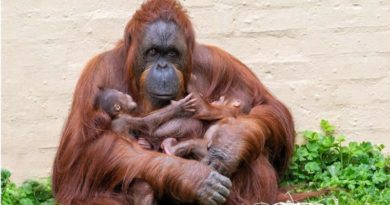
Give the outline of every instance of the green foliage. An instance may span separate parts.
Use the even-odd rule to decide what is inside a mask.
[[[329,189],[330,193],[326,196],[315,199],[308,200],[318,202],[325,204],[346,204],[350,205],[359,204],[390,204],[390,157],[385,157],[381,152],[384,147],[383,145],[375,146],[368,142],[351,142],[347,145],[343,144],[345,137],[343,136],[334,137],[335,130],[334,126],[330,125],[328,121],[322,120],[321,123],[322,132],[306,131],[302,133],[307,143],[300,145],[296,145],[295,151],[289,172],[283,181],[283,185],[292,185],[299,192],[312,190]]]
[[[29,180],[25,182],[20,186],[16,186],[16,184],[10,181],[11,172],[5,169],[1,169],[1,204],[4,205],[55,205],[51,190],[51,186],[50,179],[47,179],[43,181]]]

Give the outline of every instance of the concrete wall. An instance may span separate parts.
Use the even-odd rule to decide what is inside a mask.
[[[236,56],[253,69],[266,86],[292,110],[296,123],[297,130],[318,129],[320,118],[328,119],[338,127],[340,132],[355,140],[368,140],[390,146],[390,0],[336,0],[332,1],[316,0],[187,0],[182,3],[187,7],[194,23],[199,41],[216,45],[222,47]],[[120,0],[53,0],[49,1],[29,0],[3,0],[2,5],[2,60],[2,166],[12,170],[14,179],[18,181],[31,177],[46,176],[50,174],[52,162],[59,140],[59,136],[71,102],[72,93],[81,70],[87,61],[96,54],[112,47],[117,40],[121,38],[125,24],[142,1]]]

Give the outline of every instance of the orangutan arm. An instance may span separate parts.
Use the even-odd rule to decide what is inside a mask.
[[[149,135],[150,135],[162,124],[172,119],[173,118],[181,116],[195,111],[195,100],[191,93],[181,100],[175,101],[172,100],[170,105],[155,111],[149,114],[144,117],[134,117],[130,115],[125,114],[120,116],[116,119],[112,121],[111,128],[114,132],[126,134],[130,130],[135,130],[144,132]]]
[[[273,97],[250,70],[238,60],[226,52],[218,48],[210,46],[197,45],[194,54],[194,65],[197,69],[192,72],[199,78],[190,85],[202,94],[205,99],[215,98],[215,96],[225,96],[230,99],[237,99],[241,100],[241,113],[235,118],[231,118],[219,125],[215,134],[220,138],[213,141],[205,161],[217,169],[227,169],[226,172],[230,174],[235,172],[240,163],[250,163],[261,155],[266,156],[280,176],[286,170],[293,151],[294,141],[294,126],[292,118],[287,108],[279,101]]]
[[[161,196],[167,194],[183,202],[190,202],[198,201],[202,204],[212,203],[212,201],[217,201],[219,205],[223,202],[229,193],[231,183],[229,179],[217,173],[210,170],[210,168],[196,161],[182,159],[180,158],[146,150],[143,149],[133,142],[129,141],[127,137],[108,132],[99,138],[94,144],[89,147],[83,158],[85,162],[81,159],[80,164],[85,164],[92,159],[86,168],[85,173],[94,180],[92,184],[108,183],[105,179],[110,178],[110,184],[104,185],[109,189],[114,188],[116,184],[125,183],[125,187],[135,178],[139,178],[145,180],[155,191],[157,196]]]
[[[205,137],[214,139],[210,143],[209,153],[203,161],[219,172],[227,176],[231,176],[236,170],[241,163],[250,163],[261,155],[267,155],[276,170],[281,170],[280,174],[288,167],[288,160],[284,161],[279,159],[289,159],[292,153],[293,141],[293,134],[288,127],[290,122],[289,113],[281,103],[275,101],[276,105],[259,105],[254,107],[248,115],[241,115],[236,118],[231,118],[225,119],[219,122],[211,129],[206,132]],[[285,136],[291,136],[291,138],[287,137]],[[211,137],[207,135],[212,135]]]

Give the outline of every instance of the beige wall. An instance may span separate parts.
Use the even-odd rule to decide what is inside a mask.
[[[336,0],[332,1],[316,0],[187,0],[182,3],[187,7],[194,23],[199,41],[217,45],[232,53],[252,68],[275,95],[285,102],[292,111],[296,122],[297,130],[310,129],[317,129],[321,118],[328,119],[340,128],[339,131],[354,140],[368,140],[390,146],[390,0]],[[11,169],[16,180],[20,181],[26,178],[49,175],[59,137],[71,100],[73,90],[83,65],[94,55],[112,47],[116,40],[122,37],[124,26],[141,1],[121,0],[45,0],[2,0],[2,28],[3,32],[2,45],[2,87],[2,166]]]

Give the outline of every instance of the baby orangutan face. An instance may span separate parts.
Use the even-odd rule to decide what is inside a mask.
[[[117,117],[120,114],[128,114],[135,110],[137,106],[133,99],[130,95],[126,94],[114,89],[110,89],[104,88],[101,92],[97,100],[97,106],[107,113],[113,118]]]

